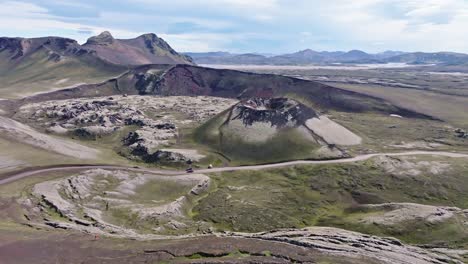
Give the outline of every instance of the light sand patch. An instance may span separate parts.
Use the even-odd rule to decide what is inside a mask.
[[[50,133],[59,134],[64,134],[68,133],[68,130],[65,128],[59,125],[54,125],[56,126],[52,126],[48,128],[47,129],[46,131]]]
[[[398,144],[393,144],[388,146],[398,148],[405,149],[431,149],[438,148],[444,146],[443,144],[430,142],[420,141],[416,141],[412,142],[401,142]]]
[[[379,156],[374,161],[376,165],[384,169],[388,173],[395,175],[410,175],[415,176],[419,175],[424,172],[430,173],[436,175],[443,173],[450,170],[450,164],[436,161],[413,161],[406,157]]]
[[[463,215],[461,208],[451,207],[441,207],[426,205],[411,203],[385,203],[383,204],[377,204],[365,205],[362,207],[374,210],[382,210],[382,213],[377,215],[365,216],[360,222],[371,224],[387,225],[388,226],[395,225],[407,221],[414,221],[414,220],[426,222],[431,224],[445,221],[451,218],[456,214]]]
[[[27,164],[22,161],[16,160],[6,156],[0,155],[0,169],[15,168],[24,165],[26,165]]]
[[[55,82],[55,85],[59,85],[65,83],[69,81],[69,78],[64,78],[66,79],[62,79]]]
[[[319,118],[313,118],[306,121],[306,126],[310,129],[316,134],[325,140],[328,144],[345,145],[356,145],[361,143],[362,139],[358,136],[344,127],[324,116],[320,116]]]
[[[28,126],[11,119],[4,117],[0,117],[0,131],[4,136],[34,146],[68,156],[83,159],[95,159],[99,152],[97,150],[78,144],[71,141],[57,138],[47,135],[41,133]]]

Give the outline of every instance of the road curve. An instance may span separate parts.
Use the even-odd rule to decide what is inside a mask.
[[[366,160],[378,156],[396,156],[419,155],[430,155],[443,156],[453,158],[468,158],[468,154],[464,153],[433,151],[407,151],[409,152],[391,153],[379,153],[359,155],[355,157],[331,160],[301,160],[269,164],[245,166],[225,167],[221,167],[217,168],[196,170],[197,173],[208,173],[229,171],[252,170],[258,170],[298,165],[317,164],[330,164],[349,163]],[[0,179],[0,185],[6,184],[23,178],[43,173],[52,172],[74,170],[99,169],[124,170],[136,172],[142,172],[155,174],[172,175],[176,175],[185,174],[185,171],[170,170],[152,169],[119,166],[113,165],[90,165],[80,166],[76,165],[66,166],[61,165],[61,166],[39,169],[25,171],[10,175],[3,179]]]

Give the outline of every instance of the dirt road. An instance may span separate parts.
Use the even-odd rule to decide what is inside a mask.
[[[229,171],[250,170],[258,170],[298,165],[319,164],[330,164],[349,163],[366,160],[378,156],[396,156],[419,155],[433,155],[454,158],[468,158],[468,154],[466,153],[445,152],[435,151],[407,151],[409,152],[391,153],[380,153],[360,155],[356,157],[332,160],[301,160],[269,164],[245,166],[223,167],[208,169],[204,169],[196,170],[197,173],[208,173]],[[23,178],[43,173],[50,172],[74,170],[97,169],[117,169],[138,172],[142,172],[155,174],[172,175],[176,175],[185,174],[185,171],[150,169],[130,167],[126,167],[111,165],[94,165],[78,166],[80,165],[67,166],[59,165],[61,166],[38,169],[33,169],[9,175],[0,180],[0,185],[6,184]]]

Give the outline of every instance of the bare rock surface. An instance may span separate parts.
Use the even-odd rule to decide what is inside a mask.
[[[415,161],[410,157],[401,157],[383,156],[379,156],[374,159],[375,164],[380,167],[384,169],[385,171],[394,175],[405,176],[415,176],[419,175],[424,172],[430,173],[434,175],[438,175],[450,170],[450,164],[442,162],[436,161]]]
[[[43,182],[35,185],[33,189],[33,194],[38,200],[39,205],[45,213],[45,224],[58,228],[73,229],[86,232],[107,234],[117,236],[144,239],[157,238],[165,234],[166,229],[172,229],[176,226],[187,228],[191,228],[195,223],[186,217],[186,207],[191,196],[196,196],[204,192],[209,186],[210,181],[207,176],[200,174],[195,174],[176,176],[163,176],[150,174],[132,173],[124,171],[113,171],[97,169],[87,171],[62,179]],[[171,201],[155,192],[154,196],[164,200],[154,200],[152,193],[140,194],[140,189],[149,184],[158,185],[166,182],[174,182],[170,186],[181,185],[180,196]],[[122,213],[127,217],[134,219],[142,225],[150,222],[154,232],[142,234],[138,228],[124,224],[126,220],[115,218]],[[52,210],[60,215],[60,219],[54,219],[47,214],[48,210]],[[140,195],[145,195],[150,197],[141,199]],[[172,221],[178,221],[180,224],[174,225]]]
[[[178,126],[194,122],[198,123],[204,121],[226,109],[230,106],[234,104],[237,100],[224,98],[201,96],[194,97],[184,96],[170,96],[166,97],[129,95],[131,96],[121,96],[86,98],[48,101],[23,105],[20,109],[19,117],[36,120],[43,123],[44,126],[49,127],[53,125],[59,125],[69,129],[84,128],[95,125],[113,128],[119,128],[126,125],[151,126],[163,126],[167,123],[174,124],[171,126]],[[182,114],[182,116],[175,116],[175,114]]]
[[[382,204],[375,204],[363,205],[364,208],[377,211],[382,211],[382,213],[366,216],[360,221],[369,224],[376,224],[389,226],[409,221],[420,221],[433,224],[445,221],[457,215],[464,217],[466,213],[461,209],[456,207],[450,207],[434,206],[411,203],[386,203]]]
[[[412,142],[400,142],[397,144],[390,145],[391,147],[403,149],[436,149],[445,145],[442,145],[444,144],[432,142],[418,141],[414,141]]]
[[[34,208],[35,200],[39,199],[39,206],[45,219],[34,224],[43,225],[53,228],[70,229],[87,233],[141,240],[168,239],[176,239],[201,236],[211,234],[221,238],[240,238],[283,243],[309,250],[316,250],[322,253],[345,258],[364,259],[372,259],[379,263],[424,264],[461,263],[466,251],[440,248],[430,249],[407,245],[394,238],[378,237],[331,227],[311,227],[300,229],[286,229],[255,233],[226,232],[218,233],[196,231],[191,227],[203,225],[187,218],[185,208],[192,196],[198,196],[210,187],[210,178],[201,174],[193,174],[177,176],[164,176],[140,173],[130,173],[126,171],[114,171],[94,169],[62,179],[43,182],[35,185],[33,189],[34,197],[23,202],[28,208]],[[467,212],[457,208],[429,206],[405,203],[387,203],[389,204],[367,205],[370,209],[382,210],[386,212],[381,218],[367,219],[371,221],[379,221],[383,223],[395,223],[412,219],[422,219],[431,223],[436,223],[448,219],[455,214],[463,214],[467,216]],[[141,187],[151,183],[168,181],[187,186],[188,192],[171,201],[134,200],[140,195]],[[114,209],[127,209],[125,214],[137,216],[138,221],[150,221],[151,228],[143,232],[114,221],[108,216],[106,207]],[[59,213],[60,219],[46,213],[52,209]]]
[[[95,139],[102,136],[108,135],[127,127],[134,128],[123,139],[123,145],[128,148],[133,156],[139,157],[148,162],[154,162],[162,159],[169,162],[201,159],[201,155],[191,150],[178,150],[170,151],[164,150],[175,144],[181,127],[194,126],[210,118],[231,106],[237,100],[202,96],[197,97],[179,96],[160,97],[154,96],[115,96],[113,97],[104,97],[73,99],[41,102],[23,105],[16,117],[44,128],[47,132],[62,135],[67,134],[87,139]]]
[[[328,253],[331,255],[346,257],[356,257],[371,258],[376,260],[381,263],[402,264],[423,264],[430,263],[434,264],[451,263],[464,263],[459,260],[457,255],[447,256],[449,255],[439,249],[437,252],[413,246],[405,245],[398,240],[393,238],[385,238],[367,235],[361,233],[349,231],[341,229],[328,227],[310,227],[302,229],[287,229],[268,232],[249,234],[251,233],[229,233],[229,236],[237,236],[253,238],[263,240],[277,241],[317,250]]]

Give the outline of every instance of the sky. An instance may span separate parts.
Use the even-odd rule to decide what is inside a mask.
[[[227,51],[237,53],[253,52],[279,54],[308,49],[327,51],[360,49],[369,52],[379,52],[387,50],[416,51],[451,51],[468,53],[468,0],[295,0],[106,0],[38,0],[6,1],[0,0],[0,36],[19,37],[59,36],[77,39],[81,44],[88,38],[105,30],[110,31],[115,38],[132,38],[145,33],[154,33],[163,38],[176,50],[186,52]]]

